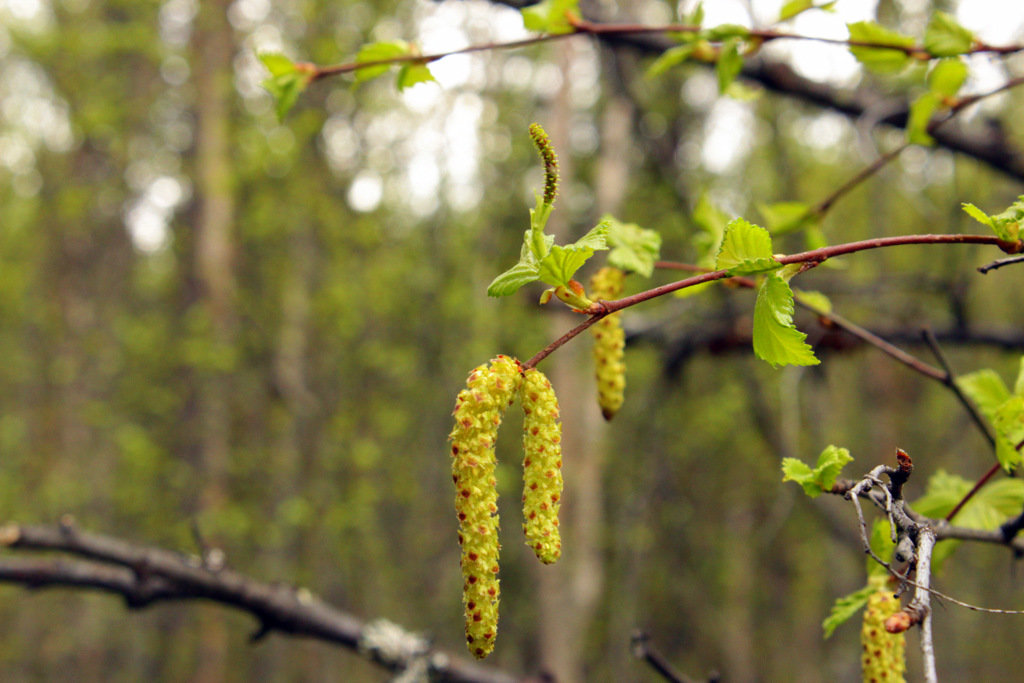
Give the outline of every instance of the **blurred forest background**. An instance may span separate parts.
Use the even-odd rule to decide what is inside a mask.
[[[863,75],[843,48],[778,43],[765,54],[838,91],[875,93],[878,109],[855,119],[773,92],[745,102],[718,97],[713,69],[687,65],[654,80],[643,77],[650,56],[585,38],[449,58],[432,66],[440,81],[400,92],[385,78],[355,89],[343,78],[314,83],[284,122],[277,121],[256,52],[277,51],[319,64],[344,63],[366,42],[401,38],[420,41],[425,53],[524,36],[517,10],[479,0],[434,2],[378,0],[2,0],[0,18],[0,520],[48,524],[69,513],[83,529],[189,553],[197,552],[193,524],[233,568],[264,581],[301,585],[360,619],[387,618],[465,657],[447,437],[454,398],[470,369],[500,352],[526,359],[575,323],[573,314],[537,305],[538,287],[503,300],[487,299],[486,285],[515,260],[541,170],[526,127],[539,120],[550,132],[563,164],[563,189],[554,214],[564,235],[581,235],[604,212],[663,232],[665,259],[694,260],[692,211],[703,194],[727,213],[759,221],[758,204],[784,200],[817,202],[903,137],[902,130],[878,125],[912,84]],[[825,641],[820,626],[834,599],[863,585],[865,568],[852,509],[839,499],[810,500],[780,477],[780,457],[814,458],[830,442],[852,450],[851,475],[890,460],[897,445],[915,457],[910,499],[942,468],[974,481],[994,462],[991,451],[950,391],[798,313],[823,362],[817,367],[773,370],[749,351],[751,292],[718,286],[693,297],[663,299],[626,311],[628,384],[625,407],[609,426],[600,419],[585,335],[541,364],[558,391],[566,424],[564,558],[554,567],[539,566],[520,540],[516,417],[499,445],[503,548],[500,636],[489,664],[521,676],[551,672],[564,681],[657,680],[630,652],[630,636],[639,627],[678,669],[699,677],[717,669],[730,681],[859,680],[859,627],[850,622]],[[387,674],[358,654],[329,644],[275,635],[252,645],[253,618],[208,602],[167,603],[133,612],[109,594],[0,587],[0,678],[7,680],[383,680]],[[1000,255],[987,247],[930,245],[847,256],[842,269],[816,269],[800,284],[829,294],[838,312],[932,360],[919,338],[922,326],[934,329],[958,372],[992,366],[1012,383],[1024,342],[1020,267],[979,275],[974,268]],[[997,213],[1021,193],[1021,179],[942,148],[917,147],[838,202],[822,226],[830,243],[916,232],[984,232],[959,210],[963,200]],[[940,605],[936,613],[938,669],[946,680],[1003,680],[1018,665],[1024,622]],[[994,11],[1017,3],[840,0],[833,23],[870,19],[918,36],[933,9],[945,9],[992,43],[1022,42],[1024,18]],[[937,588],[978,604],[1024,609],[1018,568],[1005,548],[972,545],[961,549],[937,579]],[[966,113],[959,124],[1015,149],[1024,147],[1019,88]],[[769,24],[782,2],[711,0],[706,23]],[[585,4],[596,18],[671,22],[672,2]],[[976,92],[1001,84],[1021,61],[975,57]],[[798,235],[776,242],[786,252],[804,249]],[[908,647],[912,678],[920,656]]]

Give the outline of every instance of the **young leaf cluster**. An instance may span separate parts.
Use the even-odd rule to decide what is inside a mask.
[[[806,342],[806,335],[798,330],[793,323],[794,297],[782,264],[773,256],[771,236],[768,231],[741,218],[736,218],[727,225],[716,260],[715,269],[728,271],[730,275],[746,275],[766,273],[759,284],[753,319],[753,346],[755,354],[773,366],[786,365],[814,365],[820,362]]]
[[[811,498],[815,498],[824,492],[831,490],[839,474],[844,466],[853,460],[847,449],[830,445],[819,455],[816,465],[813,469],[808,465],[797,458],[787,457],[782,460],[783,481],[793,481],[801,485],[807,495]]]
[[[975,404],[991,425],[995,433],[996,455],[1001,466],[1009,473],[1021,464],[1022,458],[1018,445],[1024,442],[1024,358],[1023,356],[1012,394],[997,373],[990,369],[984,369],[958,378],[957,383],[960,388]]]
[[[972,203],[962,203],[962,210],[980,223],[989,227],[998,238],[1010,242],[1021,240],[1021,224],[1024,219],[1024,195],[1022,195],[1004,211],[998,214],[988,215]]]

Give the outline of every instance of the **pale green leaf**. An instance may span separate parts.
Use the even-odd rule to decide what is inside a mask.
[[[869,69],[883,73],[891,73],[902,70],[911,60],[905,50],[882,47],[851,46],[850,50],[854,57]],[[854,42],[869,43],[881,46],[890,45],[896,47],[912,47],[915,41],[912,37],[903,35],[882,26],[874,22],[857,22],[848,24],[850,40]]]
[[[772,235],[786,234],[803,228],[814,222],[810,206],[802,202],[786,201],[767,204],[758,204],[758,208],[765,220],[765,226]]]
[[[822,623],[825,639],[830,637],[838,626],[847,621],[858,613],[865,607],[869,598],[876,590],[873,586],[868,585],[851,594],[838,598],[833,605],[830,614]]]
[[[396,84],[399,90],[403,90],[419,83],[432,82],[436,80],[426,64],[415,62],[404,64],[400,69],[397,77]]]
[[[276,102],[275,110],[279,120],[283,120],[307,86],[312,78],[312,72],[301,68],[286,57],[280,54],[269,53],[258,56],[261,61],[271,74],[271,77],[263,81],[262,85],[272,96]]]
[[[280,53],[262,53],[257,56],[273,77],[295,72],[298,69],[292,60]]]
[[[815,470],[815,478],[822,491],[827,491],[831,489],[844,466],[854,460],[847,449],[830,445],[820,453]]]
[[[938,96],[932,92],[925,92],[912,103],[906,128],[909,143],[930,146],[934,144],[934,140],[927,130],[932,116],[939,107],[941,102]]]
[[[974,42],[974,36],[969,30],[962,26],[950,15],[944,12],[937,11],[932,16],[927,26],[924,37],[924,47],[932,55],[936,57],[947,57],[967,53],[971,48]]]
[[[823,493],[814,480],[814,472],[811,467],[799,459],[791,457],[785,457],[782,461],[783,482],[789,481],[793,481],[802,486],[805,492],[809,497],[814,498]]]
[[[828,297],[824,294],[817,291],[795,290],[794,294],[796,301],[808,307],[818,314],[829,314],[832,310],[832,304]]]
[[[962,210],[970,216],[980,223],[989,227],[995,229],[995,225],[993,219],[973,204],[965,202],[961,204]]]
[[[648,68],[646,72],[646,76],[652,78],[659,76],[663,74],[672,68],[686,61],[693,53],[696,47],[694,43],[687,44],[676,46],[664,51]]]
[[[815,356],[812,349],[805,341],[806,335],[798,330],[793,323],[792,316],[794,309],[793,294],[788,284],[781,278],[774,274],[769,274],[759,288],[754,310],[753,331],[753,346],[755,355],[775,367],[781,365],[815,365],[820,362]]]
[[[813,7],[813,0],[790,0],[783,5],[780,11],[778,21],[785,21],[796,16],[801,13]]]
[[[702,38],[713,42],[726,41],[733,39],[742,39],[749,36],[750,29],[744,26],[736,24],[721,24],[710,28],[702,32]]]
[[[622,222],[607,214],[602,220],[608,222],[609,227],[607,237],[608,244],[612,249],[608,256],[608,264],[624,270],[636,273],[649,278],[653,272],[655,262],[658,258],[662,239],[657,231],[643,228],[636,224]]]
[[[569,22],[566,13],[570,12],[579,16],[579,0],[544,0],[530,7],[523,7],[520,11],[523,19],[524,25],[527,30],[540,33],[557,34],[571,33],[575,30]]]
[[[539,260],[539,279],[546,284],[554,286],[567,286],[575,273],[597,250],[607,249],[607,241],[608,223],[603,220],[585,235],[574,243],[566,246],[552,245],[546,256]]]
[[[355,61],[358,64],[386,61],[411,54],[412,48],[408,42],[400,40],[385,42],[380,42],[364,45],[357,54]],[[384,63],[357,69],[354,73],[356,83],[362,83],[382,75],[388,71],[394,64],[390,63]]]
[[[972,401],[985,416],[991,419],[1000,405],[1010,398],[1010,393],[1002,379],[995,371],[987,368],[957,377],[956,382],[961,391]]]
[[[968,75],[968,67],[963,61],[957,58],[941,59],[936,63],[929,73],[927,79],[929,90],[941,97],[952,97],[960,90]]]
[[[771,237],[768,231],[741,218],[736,218],[727,225],[720,249],[716,258],[715,269],[727,270],[734,275],[752,274],[774,270],[782,266],[773,256]]]
[[[716,68],[719,89],[719,93],[725,93],[742,69],[743,59],[739,51],[740,39],[731,37],[722,44],[718,57]]]
[[[1014,387],[1014,394],[1018,396],[1024,396],[1024,356],[1021,356],[1018,373]]]

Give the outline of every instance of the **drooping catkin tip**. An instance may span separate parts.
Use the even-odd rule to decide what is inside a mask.
[[[552,205],[557,194],[558,178],[558,165],[557,156],[548,136],[539,123],[532,123],[529,128],[530,135],[541,156],[544,165],[545,177],[543,200],[545,205]]]

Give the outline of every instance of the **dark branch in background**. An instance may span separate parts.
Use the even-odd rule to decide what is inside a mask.
[[[997,260],[978,268],[978,272],[982,274],[986,274],[990,271],[1006,266],[1024,262],[1024,255],[1019,256],[1015,256]]]
[[[670,683],[697,683],[695,679],[690,678],[678,673],[666,659],[650,643],[650,637],[647,633],[637,630],[631,638],[631,648],[634,656],[646,662],[661,678]],[[707,681],[711,683],[716,683],[719,679],[717,675],[712,675]]]
[[[0,528],[0,545],[11,550],[54,551],[84,559],[53,558],[33,559],[0,557],[0,582],[19,584],[31,589],[62,587],[103,591],[121,596],[129,609],[139,609],[161,602],[205,599],[251,614],[259,622],[253,638],[254,642],[274,632],[311,638],[347,647],[393,672],[419,669],[433,680],[470,683],[510,683],[518,679],[510,674],[432,649],[426,640],[384,620],[365,622],[325,603],[306,590],[258,581],[228,568],[210,569],[201,560],[158,548],[139,546],[119,539],[80,531],[68,517],[56,526],[25,526],[10,523]]]
[[[770,91],[815,105],[856,119],[880,110],[895,112],[879,119],[878,123],[900,128],[906,128],[910,106],[903,100],[882,100],[878,95],[861,91],[846,91],[802,77],[787,64],[762,57],[745,61],[741,76],[757,83]],[[938,146],[972,157],[999,171],[1017,179],[1024,180],[1024,153],[1009,146],[1005,140],[961,128],[944,127],[931,131]],[[642,35],[600,34],[597,38],[610,44],[628,46],[646,54],[658,55],[677,44],[658,36]]]

